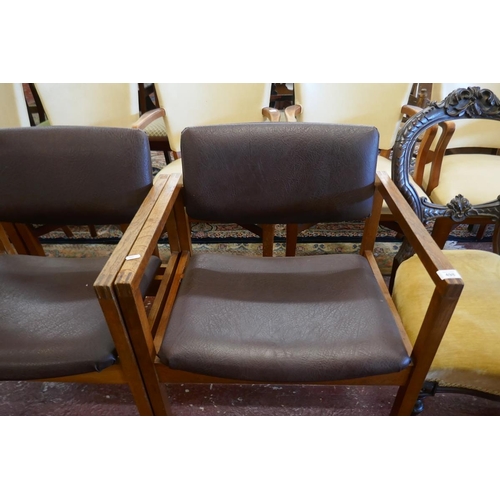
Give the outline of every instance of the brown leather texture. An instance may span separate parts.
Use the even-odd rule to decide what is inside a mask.
[[[144,131],[128,129],[105,127],[49,127],[24,127],[0,130],[0,220],[7,222],[51,224],[120,224],[129,223],[152,185],[152,169],[148,139]]]
[[[182,281],[159,355],[162,362],[173,368],[229,378],[275,382],[315,382],[346,379],[400,371],[409,365],[410,359],[401,340],[396,324],[366,259],[358,255],[327,255],[290,258],[286,257],[266,258],[210,254],[193,255]]]
[[[245,123],[186,128],[182,133],[181,142],[186,211],[194,219],[247,223],[298,223],[343,221],[364,218],[371,213],[378,146],[378,131],[375,127],[314,123]]]
[[[115,363],[117,358],[114,345],[93,287],[94,282],[108,258],[54,258],[19,255],[0,255],[0,380],[25,380],[73,375],[101,370]],[[144,294],[161,262],[157,257],[153,257],[149,263],[140,286],[140,291]]]

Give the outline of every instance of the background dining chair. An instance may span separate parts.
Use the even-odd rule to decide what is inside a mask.
[[[182,173],[182,163],[180,143],[182,131],[187,127],[233,123],[272,121],[280,121],[280,112],[276,109],[270,107],[272,83],[154,83],[159,104],[165,111],[164,119],[169,143],[172,149],[174,160],[163,170],[167,173]],[[270,225],[242,224],[240,220],[235,222],[261,237],[263,242],[263,255],[271,257],[273,253],[274,231],[274,226]]]
[[[139,128],[148,133],[148,127],[155,131],[150,139],[150,147],[164,152],[166,159],[170,149],[166,135],[161,139],[161,129],[164,129],[161,109],[152,110],[141,116],[139,110],[139,92],[137,83],[34,83],[35,90],[38,94],[48,119],[48,124],[54,126],[85,126]],[[39,237],[54,228],[39,227],[34,230]],[[97,229],[90,225],[89,229],[91,236],[97,237]],[[67,235],[71,235],[70,228],[63,228]]]
[[[128,383],[141,414],[151,414],[150,406],[113,291],[113,282],[120,267],[104,258],[54,258],[17,254],[3,224],[15,226],[29,222],[45,224],[132,223],[114,251],[115,259],[123,261],[156,200],[159,187],[152,188],[152,168],[147,136],[142,131],[112,128],[80,127],[23,127],[0,130],[0,167],[2,174],[0,185],[0,278],[0,380],[48,380],[56,382],[107,383]],[[145,293],[160,263],[157,257],[148,260],[145,276],[139,288]]]
[[[397,132],[404,116],[416,113],[420,108],[408,104],[413,83],[294,83],[295,104],[284,111],[288,121],[355,124],[375,126],[379,131],[380,135],[379,154],[377,158],[377,171],[383,171],[391,175],[391,162],[390,158]],[[287,229],[286,255],[295,255],[297,238],[299,233],[315,223],[308,225],[288,224]],[[381,219],[382,223],[391,228],[399,231],[399,227],[394,223],[394,219],[388,206],[384,202]],[[315,167],[311,164],[311,175]],[[422,195],[426,194],[421,190]]]
[[[142,128],[150,137],[150,146],[152,150],[163,151],[168,162],[169,147],[160,109],[153,109],[141,115],[139,103],[139,85],[135,83],[35,83],[34,85],[47,115],[49,123],[56,126],[103,126],[133,128]]]
[[[436,273],[450,265],[389,178],[383,171],[375,191],[378,133],[374,127],[326,124],[246,123],[187,128],[182,134],[183,180],[167,195],[161,196],[131,251],[139,258],[123,263],[115,282],[115,288],[155,414],[169,413],[164,383],[257,383],[399,385],[392,414],[410,414],[440,339],[462,288],[461,280],[441,280]],[[226,221],[236,218],[247,222],[274,223],[363,219],[369,215],[360,255],[346,254],[266,258],[192,252],[187,217]],[[412,351],[372,253],[382,204],[382,192],[406,234],[414,244],[436,286],[418,342]],[[171,255],[151,308],[147,309],[136,285],[170,214],[175,215],[180,251]],[[310,176],[311,162],[318,175]],[[176,181],[180,174],[170,174]]]
[[[22,83],[0,83],[0,128],[17,127],[26,127],[30,126],[30,121],[23,90]]]
[[[23,127],[29,127],[31,124],[24,93],[22,83],[0,83],[0,129],[6,128]],[[23,241],[19,236],[17,231],[12,231],[11,227],[6,225],[3,230],[10,232],[11,242],[17,252],[22,254],[29,253]]]
[[[433,153],[432,160],[426,168],[417,168],[415,174],[431,201],[444,206],[460,194],[474,205],[494,200],[500,193],[500,123],[494,120],[453,120],[455,116],[449,116],[449,120],[440,124],[441,133],[432,146]],[[461,88],[478,87],[491,90],[493,94],[500,95],[500,83],[433,83],[432,102],[441,102],[454,90]],[[458,223],[449,218],[440,218],[434,223],[433,236],[442,249],[452,230]],[[489,221],[483,217],[479,219],[472,214],[461,223],[472,225],[480,224],[479,239]]]
[[[426,383],[421,397],[438,392],[465,392],[500,401],[500,313],[498,307],[500,296],[500,266],[498,222],[500,218],[500,199],[494,186],[489,192],[497,194],[485,203],[474,204],[457,193],[455,199],[441,204],[418,196],[408,179],[413,148],[419,135],[427,128],[448,121],[452,116],[456,121],[456,130],[485,130],[480,127],[472,127],[473,123],[490,122],[500,122],[500,102],[490,89],[476,87],[455,89],[440,102],[433,102],[425,110],[409,119],[399,134],[394,151],[394,179],[399,188],[420,219],[427,224],[432,221],[444,219],[457,223],[469,220],[494,220],[497,224],[494,238],[496,253],[479,250],[444,250],[451,265],[447,275],[460,275],[464,282],[464,289],[426,378]],[[404,240],[395,262],[395,277],[393,289],[393,297],[409,336],[414,341],[425,315],[425,307],[432,295],[432,284],[423,269],[422,260],[411,252]],[[489,179],[478,179],[478,186],[472,186],[472,192],[480,185],[487,185]],[[471,127],[458,127],[461,122]],[[469,187],[464,184],[460,189]]]

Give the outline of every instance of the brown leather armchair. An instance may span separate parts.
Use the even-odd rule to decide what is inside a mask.
[[[164,415],[170,412],[165,383],[266,383],[395,385],[400,387],[391,413],[401,415],[411,413],[436,349],[462,289],[461,279],[440,279],[435,271],[449,268],[449,264],[385,172],[376,180],[378,133],[374,127],[326,124],[251,123],[187,128],[182,134],[183,185],[178,174],[171,174],[149,220],[130,251],[139,257],[123,263],[115,282],[115,290],[155,414]],[[235,220],[262,224],[367,219],[361,254],[263,258],[216,254],[193,254],[187,217],[224,221]],[[373,255],[373,250],[383,197],[424,262],[435,287],[417,345],[412,349]],[[146,308],[138,287],[148,261],[168,217],[175,216],[179,251],[174,251],[165,269],[151,308]],[[314,164],[316,175],[309,175]]]
[[[113,283],[122,261],[143,225],[157,197],[158,188],[152,188],[152,174],[150,153],[147,135],[139,130],[92,127],[29,127],[0,130],[0,301],[0,380],[43,380],[91,383],[128,383],[141,414],[149,415],[152,411],[113,290]],[[27,222],[42,224],[131,224],[114,251],[115,262],[108,262],[107,258],[54,258],[18,254],[10,236],[23,228],[28,238]],[[144,296],[161,262],[156,256],[148,261],[139,289]]]

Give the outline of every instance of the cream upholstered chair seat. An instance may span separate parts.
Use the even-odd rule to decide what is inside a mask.
[[[144,130],[148,136],[148,137],[153,138],[167,138],[167,133],[163,117],[160,117],[152,122],[151,124],[147,125]]]
[[[440,386],[459,387],[500,395],[500,307],[500,255],[490,252],[475,250],[445,250],[446,256],[464,280],[464,289],[433,362],[426,379],[430,381],[438,382]],[[434,285],[417,257],[413,256],[401,264],[397,272],[393,292],[393,298],[411,342],[415,340],[431,297]]]
[[[460,193],[473,204],[479,204],[494,200],[500,193],[500,156],[483,154],[454,154],[444,156],[441,168],[439,183],[429,194],[429,198],[435,203],[445,205]],[[429,181],[430,169],[428,168],[424,171],[423,186],[426,190]]]

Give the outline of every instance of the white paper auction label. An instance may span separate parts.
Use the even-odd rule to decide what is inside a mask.
[[[130,255],[125,258],[125,260],[130,260],[139,259],[141,257],[140,254],[133,254],[135,255]]]
[[[441,270],[437,271],[438,276],[443,280],[448,279],[461,279],[461,277],[458,271],[451,269],[453,270]]]

